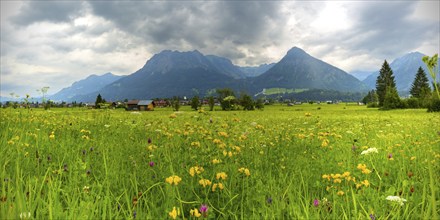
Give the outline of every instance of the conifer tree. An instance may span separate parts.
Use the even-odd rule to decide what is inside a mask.
[[[428,94],[429,96],[430,90],[429,81],[425,72],[422,68],[423,67],[419,67],[418,71],[416,75],[410,91],[410,93],[413,97],[418,98],[425,98]]]
[[[396,90],[397,95],[397,91],[392,69],[390,67],[387,61],[385,60],[380,70],[379,75],[377,78],[376,85],[376,92],[378,96],[379,106],[383,106],[384,104],[385,97],[387,92],[392,90]]]

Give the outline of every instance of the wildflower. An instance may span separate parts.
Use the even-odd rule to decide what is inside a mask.
[[[368,148],[368,149],[361,152],[361,155],[367,155],[373,153],[378,153],[378,149],[376,148]]]
[[[133,218],[136,218],[137,212],[136,214],[136,210],[134,210],[133,213]]]
[[[388,155],[388,159],[392,159],[392,154],[390,152]]]
[[[179,214],[177,209],[175,208],[177,207],[173,207],[172,211],[169,212],[169,216],[173,219],[176,219]]]
[[[221,179],[226,180],[227,176],[228,175],[224,172],[221,172],[216,174],[216,178],[217,180]]]
[[[404,205],[404,201],[405,202],[408,200],[398,197],[400,196],[390,196],[386,197],[386,200],[393,201],[391,202],[395,202],[399,203],[402,207]]]
[[[213,164],[217,164],[221,162],[221,160],[215,159],[213,159],[212,162]]]
[[[272,204],[273,200],[271,197],[268,197],[266,201],[268,204]]]
[[[53,130],[49,136],[50,139],[54,139],[55,137],[54,131]]]
[[[340,179],[334,179],[333,182],[336,183],[341,183],[343,181]]]
[[[214,184],[213,184],[212,188],[212,192],[215,192],[217,187],[218,188],[220,188],[218,189],[223,190],[224,189],[224,185],[221,183],[216,183]]]
[[[21,220],[22,219],[30,219],[31,217],[31,213],[29,212],[25,213],[27,212],[22,212],[22,214],[21,212],[19,216]]]
[[[238,170],[240,173],[244,173],[246,176],[250,176],[250,172],[249,169],[245,168],[241,167],[243,168],[239,168]]]
[[[415,160],[416,158],[417,157],[413,156],[409,159],[411,160]]]
[[[201,147],[200,142],[193,142],[192,141],[191,146],[196,147],[200,147],[200,145]]]
[[[338,190],[337,195],[342,196],[345,194],[343,191],[339,191]]]
[[[366,187],[369,187],[370,184],[368,180],[365,180],[360,183],[362,184]]]
[[[369,216],[371,220],[376,220],[376,216],[375,218],[374,214],[370,214]]]
[[[349,177],[350,176],[350,172],[347,171],[343,173],[342,176],[343,177]]]
[[[88,193],[90,189],[90,187],[88,186],[84,186],[83,189],[84,192]]]
[[[177,185],[181,182],[181,178],[179,176],[173,175],[171,176],[167,178],[166,177],[166,182],[167,182],[171,185]]]
[[[314,199],[313,204],[316,208],[317,207],[319,206],[319,200],[318,199]]]
[[[353,150],[351,151],[356,151],[357,147],[353,144],[351,149]]]
[[[321,144],[321,147],[325,147],[328,146],[329,142],[329,140],[328,139],[324,139]]]
[[[206,179],[201,179],[200,181],[199,179],[199,184],[203,186],[203,187],[210,186],[212,184],[210,180]]]
[[[331,177],[330,176],[330,175],[325,174],[323,175],[322,176],[323,179],[327,179],[329,182]]]
[[[149,164],[150,167],[152,167],[156,164],[152,161],[150,161]]]
[[[170,115],[169,118],[176,118],[177,116],[177,115],[173,113],[173,114]]]
[[[191,209],[190,211],[190,215],[195,217],[198,218],[201,216],[201,215],[198,209],[194,208],[196,209]]]
[[[221,136],[226,137],[227,139],[228,135],[226,132],[218,132],[218,135]]]
[[[199,209],[200,213],[202,213],[205,218],[207,215],[208,210],[208,206],[206,204],[202,204],[200,208]]]
[[[189,171],[190,175],[193,176],[196,174],[200,174],[204,171],[203,167],[197,166],[193,166],[195,167],[191,167]]]
[[[308,112],[306,112],[305,115],[305,117],[310,117],[312,114]]]

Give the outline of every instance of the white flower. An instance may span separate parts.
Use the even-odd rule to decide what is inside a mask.
[[[378,149],[376,148],[370,148],[361,152],[361,155],[364,155],[365,153],[365,155],[373,153],[378,153]]]
[[[408,201],[407,200],[399,197],[400,196],[388,196],[386,199],[390,201],[397,202],[402,206],[405,204],[403,203]]]
[[[22,219],[29,219],[31,217],[31,213],[30,212],[26,213],[27,212],[22,212],[22,214],[21,212],[19,216],[21,220]]]

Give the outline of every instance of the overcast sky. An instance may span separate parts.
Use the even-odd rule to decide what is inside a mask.
[[[36,90],[48,85],[50,95],[91,74],[102,74],[109,72],[120,75],[128,75],[142,67],[149,58],[165,49],[187,51],[196,49],[205,54],[212,54],[229,58],[235,65],[250,66],[279,61],[289,49],[295,46],[300,47],[313,56],[349,72],[357,70],[373,71],[379,69],[384,59],[391,61],[410,52],[418,51],[428,55],[439,53],[440,31],[439,1],[311,1],[236,1],[174,1],[170,2],[124,1],[7,1],[1,0],[1,96],[9,96],[10,92],[23,96],[27,93],[33,96],[39,96]]]

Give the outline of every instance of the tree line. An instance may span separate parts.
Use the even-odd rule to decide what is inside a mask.
[[[386,60],[384,62],[379,72],[376,82],[376,89],[369,91],[362,101],[370,107],[378,107],[383,110],[397,109],[400,108],[427,108],[429,112],[436,112],[440,111],[440,104],[439,83],[436,82],[436,75],[439,71],[436,67],[438,59],[438,55],[437,54],[432,57],[424,57],[423,61],[427,64],[428,70],[433,79],[433,89],[431,89],[427,75],[421,66],[419,67],[416,74],[410,90],[411,97],[406,99],[401,99],[398,94],[394,77],[393,72]]]

